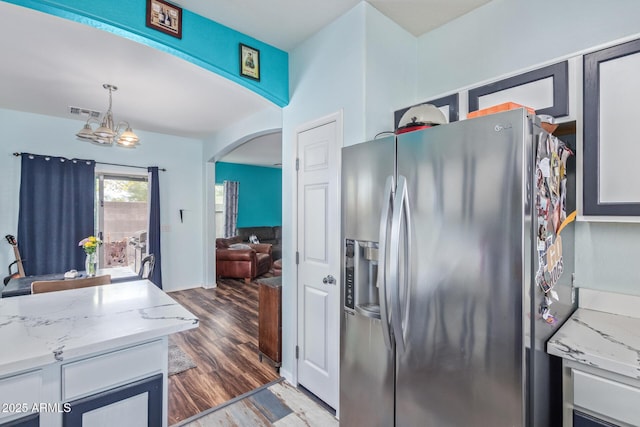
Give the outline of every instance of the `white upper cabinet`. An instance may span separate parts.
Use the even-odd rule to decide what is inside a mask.
[[[584,119],[583,196],[583,215],[588,216],[640,216],[640,168],[637,163],[640,158],[640,143],[636,126],[640,118],[640,114],[635,104],[640,94],[640,39],[584,55],[584,78],[583,115]]]
[[[549,115],[557,118],[569,115],[569,61],[564,61],[524,73],[469,90],[468,95],[469,112],[508,102],[512,102],[532,108],[539,114]]]

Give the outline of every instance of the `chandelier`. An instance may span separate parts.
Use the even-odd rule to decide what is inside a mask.
[[[115,127],[112,112],[112,92],[117,91],[117,87],[110,84],[103,84],[103,87],[109,91],[109,106],[100,123],[97,118],[91,117],[88,119],[83,128],[76,135],[79,139],[88,141],[101,146],[112,146],[114,141],[119,146],[129,148],[134,148],[139,142],[139,138],[132,130],[128,122],[122,121]],[[91,126],[92,121],[98,123],[99,127],[94,131]]]

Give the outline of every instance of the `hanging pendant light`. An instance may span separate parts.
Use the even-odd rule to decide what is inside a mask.
[[[139,143],[139,137],[133,131],[128,122],[122,121],[116,127],[114,124],[112,109],[112,93],[118,89],[116,86],[109,84],[103,84],[103,87],[109,91],[109,104],[107,112],[105,113],[101,122],[94,118],[90,117],[87,121],[84,126],[76,135],[79,139],[88,141],[98,145],[107,146],[113,145],[114,139],[118,146],[129,148],[135,148]],[[94,121],[101,124],[94,132],[90,124],[93,120]]]

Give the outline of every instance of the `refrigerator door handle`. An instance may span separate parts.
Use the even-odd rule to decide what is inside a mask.
[[[379,295],[380,315],[384,341],[385,345],[388,350],[392,350],[392,345],[390,333],[390,323],[388,306],[387,287],[386,281],[387,277],[387,267],[386,263],[387,255],[387,242],[389,223],[389,213],[392,208],[393,199],[394,181],[393,176],[388,176],[386,180],[384,191],[384,199],[380,217],[379,238],[379,245],[377,285]]]
[[[398,282],[398,297],[403,309],[400,313],[401,317],[400,327],[400,331],[403,338],[407,335],[407,331],[401,325],[405,325],[407,329],[410,325],[408,319],[409,319],[410,299],[410,286],[412,275],[411,267],[412,263],[412,251],[411,232],[412,228],[410,208],[409,198],[405,179],[405,185],[402,193],[403,197],[403,209],[402,213],[404,216],[406,225],[404,229],[405,230],[404,251],[404,283],[402,284],[404,288],[404,302],[401,301],[400,284]]]
[[[393,210],[393,215],[391,227],[390,247],[389,278],[388,284],[391,286],[391,318],[396,345],[396,347],[400,353],[404,353],[405,349],[404,335],[402,324],[403,318],[400,300],[400,277],[399,273],[400,235],[403,215],[407,221],[406,228],[409,229],[408,197],[406,179],[404,176],[399,176],[398,181]],[[405,265],[404,280],[407,281],[408,263],[410,258],[409,249],[408,232],[405,238],[405,253],[404,257]]]

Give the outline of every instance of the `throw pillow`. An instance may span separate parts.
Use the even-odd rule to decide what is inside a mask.
[[[249,242],[253,244],[259,244],[259,241],[256,235],[254,234],[253,234],[249,236]]]
[[[253,249],[248,245],[240,243],[236,243],[229,246],[229,249],[237,250],[246,249]]]

